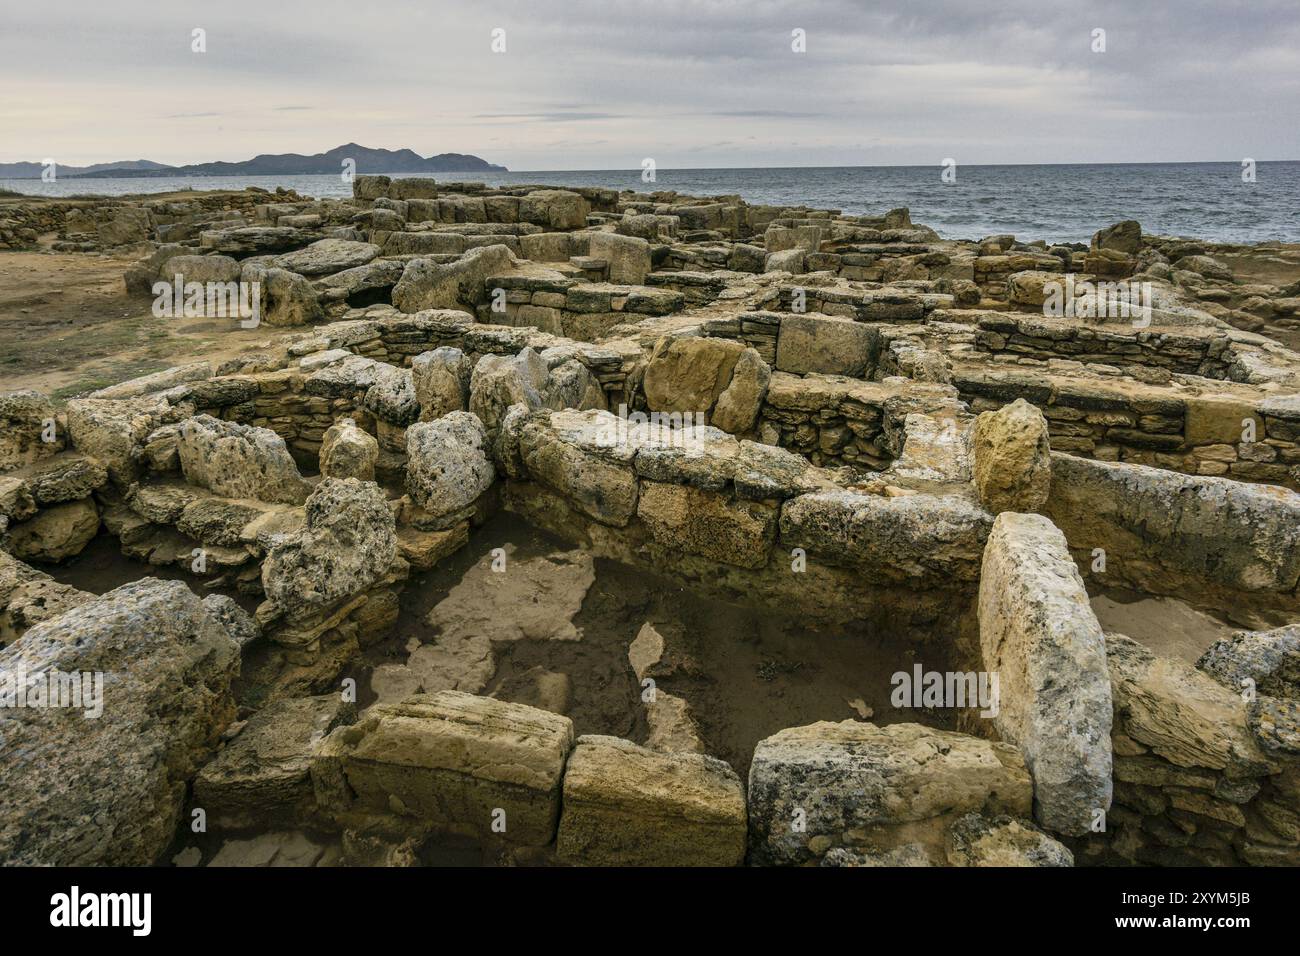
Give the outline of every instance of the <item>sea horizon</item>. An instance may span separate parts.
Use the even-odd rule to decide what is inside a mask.
[[[943,238],[970,239],[1010,233],[1025,241],[1087,242],[1097,230],[1120,220],[1135,219],[1150,233],[1193,237],[1213,242],[1300,242],[1300,160],[1257,161],[1252,182],[1242,175],[1241,162],[1022,164],[957,165],[954,183],[941,180],[942,166],[659,167],[648,181],[640,169],[609,169],[474,171],[436,174],[433,178],[445,182],[481,182],[489,186],[524,185],[587,186],[648,193],[667,189],[693,195],[738,195],[750,204],[798,205],[839,210],[848,215],[878,215],[892,208],[908,206],[914,221],[934,228]],[[340,174],[125,177],[69,177],[51,182],[29,179],[0,179],[0,187],[27,195],[54,197],[143,195],[180,191],[283,187],[314,198],[340,198],[351,194],[350,181]],[[421,174],[392,173],[394,179]]]

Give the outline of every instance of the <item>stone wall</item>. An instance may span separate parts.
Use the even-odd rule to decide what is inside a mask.
[[[1052,456],[1052,489],[1046,512],[1064,532],[1081,571],[1103,585],[1121,585],[1149,593],[1175,595],[1253,624],[1253,614],[1293,614],[1300,606],[1300,494],[1285,489],[1241,483],[1214,477],[1190,477],[1146,466],[1098,462],[1056,452]]]

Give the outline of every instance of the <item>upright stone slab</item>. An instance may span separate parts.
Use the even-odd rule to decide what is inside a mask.
[[[978,606],[984,669],[998,675],[1000,696],[994,723],[1002,739],[1019,747],[1034,779],[1036,818],[1046,829],[1081,836],[1110,805],[1112,700],[1104,637],[1062,533],[1043,516],[1003,512],[995,521],[983,558]]]
[[[615,737],[587,735],[579,738],[565,772],[562,815],[557,838],[557,852],[563,861],[585,865],[663,866],[736,866],[744,861],[746,836],[746,804],[741,780],[724,761],[696,753],[660,753]]]

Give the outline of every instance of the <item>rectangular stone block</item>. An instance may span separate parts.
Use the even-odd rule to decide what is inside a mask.
[[[782,317],[777,345],[776,370],[797,374],[816,373],[865,377],[874,366],[879,346],[879,334],[871,327],[852,320],[829,316],[791,315]]]
[[[561,777],[574,738],[570,719],[535,708],[452,691],[413,696],[399,703],[373,705],[355,725],[336,729],[320,747],[311,771],[319,805],[342,823],[382,816],[416,829],[426,826],[479,836],[493,835],[519,845],[545,845],[554,837],[559,808]]]
[[[634,866],[736,866],[744,861],[746,836],[746,807],[743,786],[734,771],[722,760],[695,753],[659,753],[615,737],[589,735],[579,738],[565,772],[562,813],[557,838],[557,853],[563,861],[579,865]]]

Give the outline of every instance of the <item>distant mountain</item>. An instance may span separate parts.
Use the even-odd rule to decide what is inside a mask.
[[[185,176],[266,176],[308,174],[336,174],[342,172],[345,159],[354,160],[356,173],[426,173],[507,171],[505,167],[491,164],[476,156],[456,153],[445,153],[423,158],[410,149],[391,150],[365,148],[353,142],[325,152],[309,156],[298,154],[263,154],[242,162],[215,162],[174,167],[143,160],[101,164],[85,167],[57,166],[58,177],[103,178],[139,178]],[[38,163],[0,164],[0,178],[39,178],[43,167]]]
[[[173,167],[143,159],[139,160],[95,164],[83,167],[56,165],[57,176],[105,175],[116,170],[132,176],[141,172],[148,173],[154,171],[169,170]],[[0,163],[0,178],[40,178],[44,168],[43,164],[34,162],[18,162],[16,163]]]

